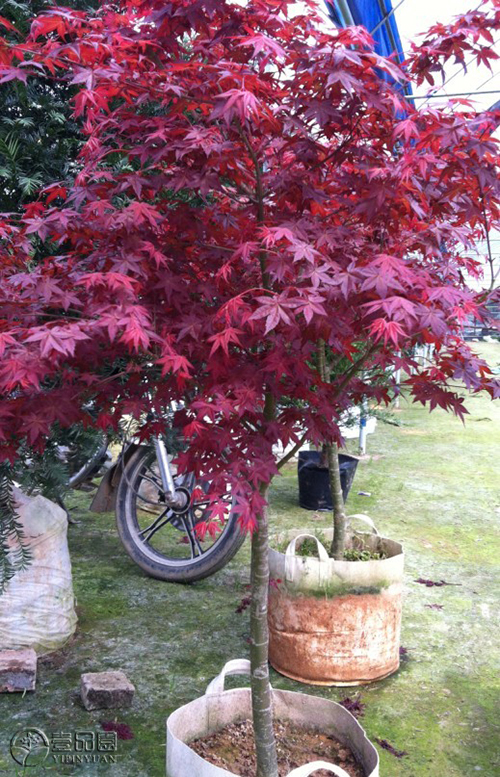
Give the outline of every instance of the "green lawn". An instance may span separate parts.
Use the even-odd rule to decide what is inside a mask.
[[[408,755],[400,760],[381,749],[381,777],[493,777],[500,774],[499,668],[500,474],[500,406],[481,396],[470,399],[466,425],[441,411],[431,413],[402,401],[398,415],[401,427],[379,424],[376,434],[368,437],[368,458],[360,463],[348,505],[350,512],[367,512],[375,519],[382,533],[404,542],[406,554],[406,594],[402,642],[409,652],[397,675],[359,691],[367,707],[362,722],[371,738],[385,739]],[[228,658],[248,656],[248,615],[234,612],[248,584],[248,542],[229,566],[203,583],[181,587],[146,578],[122,551],[111,515],[90,514],[86,508],[88,497],[82,496],[73,514],[82,523],[69,529],[79,621],[76,639],[54,659],[41,662],[36,694],[0,696],[0,774],[16,775],[8,744],[16,730],[32,725],[50,732],[100,729],[99,721],[113,719],[128,724],[136,737],[119,743],[117,765],[53,766],[47,773],[144,777],[164,777],[165,718],[172,710],[198,696]],[[78,686],[81,672],[122,668],[138,688],[132,710],[110,713],[85,711],[78,702]],[[328,523],[328,514],[313,522],[313,514],[298,508],[295,467],[291,465],[273,487],[271,499],[273,530],[299,526],[318,528]],[[309,689],[271,672],[275,687],[305,691],[336,700],[358,693],[355,689]],[[500,361],[500,344],[476,345],[495,367]],[[457,586],[427,588],[414,582],[419,577],[449,581]],[[32,767],[26,776],[45,773]],[[428,604],[444,605],[441,610],[427,608]],[[370,497],[359,496],[358,491],[370,492]]]

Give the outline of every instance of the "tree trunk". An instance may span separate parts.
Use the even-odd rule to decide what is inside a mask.
[[[346,527],[347,519],[341,485],[340,469],[337,446],[333,443],[329,443],[324,446],[321,459],[323,462],[325,451],[328,463],[330,487],[331,491],[333,508],[333,537],[330,554],[334,559],[341,560],[344,554],[346,538]],[[324,340],[320,340],[319,345],[319,357],[318,361],[319,371],[322,380],[326,383],[330,383],[330,374],[327,364],[326,346]]]
[[[346,539],[346,527],[347,519],[341,484],[340,467],[339,463],[338,450],[336,445],[331,444],[327,446],[330,489],[331,489],[333,508],[333,523],[334,533],[330,552],[332,557],[337,560],[341,560],[344,554]]]
[[[278,777],[277,756],[273,725],[272,694],[269,681],[268,648],[268,622],[267,618],[268,608],[269,569],[268,550],[268,510],[266,505],[260,516],[258,528],[252,535],[250,626],[251,644],[250,650],[251,664],[251,678],[253,725],[256,745],[257,765],[257,777]],[[267,497],[267,487],[263,492],[263,496]]]

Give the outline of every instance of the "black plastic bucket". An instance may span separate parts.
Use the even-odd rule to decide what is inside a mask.
[[[317,451],[300,451],[298,459],[299,503],[302,508],[313,510],[333,510],[328,468],[320,467],[321,452]],[[343,497],[346,502],[354,477],[358,462],[357,458],[344,454],[339,454],[340,472]]]

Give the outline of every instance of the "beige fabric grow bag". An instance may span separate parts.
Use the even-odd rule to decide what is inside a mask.
[[[19,648],[30,647],[42,654],[60,648],[75,631],[77,619],[74,607],[71,566],[67,540],[67,518],[64,510],[43,496],[29,497],[16,488],[13,492],[16,510],[32,554],[32,561],[25,571],[17,573],[9,582],[4,593],[0,597],[0,648]]]
[[[224,682],[227,675],[250,674],[250,661],[243,659],[236,659],[227,663],[221,672],[209,685],[204,696],[183,706],[169,716],[166,723],[167,739],[166,766],[167,777],[238,777],[234,773],[208,763],[190,748],[187,743],[200,737],[213,733],[229,724],[243,721],[252,717],[251,693],[249,688],[224,691]],[[296,692],[273,690],[274,713],[276,718],[325,732],[330,732],[352,750],[364,768],[366,777],[379,777],[379,758],[376,750],[355,718],[342,706],[329,700]],[[329,769],[336,777],[348,777],[347,773],[337,766],[321,761],[316,761],[293,770],[287,777],[306,777],[319,768]]]
[[[386,559],[354,562],[330,560],[326,550],[315,536],[294,530],[277,538],[278,542],[290,541],[285,553],[270,549],[270,576],[281,583],[271,586],[269,598],[270,664],[280,673],[303,682],[320,685],[357,685],[381,679],[398,670],[403,588],[404,554],[402,544],[380,536],[370,518],[364,515],[354,515],[348,521],[358,519],[371,527],[373,534],[350,531],[347,545],[352,545],[355,536],[362,536],[365,546],[374,551],[382,550],[388,555]],[[306,537],[316,540],[319,558],[296,556],[297,542]],[[320,530],[328,542],[332,540],[333,529]]]

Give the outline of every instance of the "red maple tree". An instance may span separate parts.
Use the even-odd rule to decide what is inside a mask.
[[[21,439],[41,450],[53,423],[89,422],[86,401],[99,409],[97,425],[116,427],[123,413],[142,419],[148,410],[158,419],[172,400],[185,399],[177,420],[190,444],[179,466],[211,477],[215,495],[228,480],[236,498],[242,529],[253,531],[252,680],[260,777],[277,775],[270,716],[266,642],[267,552],[266,488],[280,467],[272,451],[274,443],[339,442],[340,414],[366,396],[386,404],[392,397],[390,382],[372,379],[392,367],[412,372],[405,385],[415,401],[465,414],[461,383],[471,392],[500,390],[487,365],[472,352],[460,334],[469,316],[482,319],[494,291],[473,292],[466,280],[483,272],[470,249],[499,219],[494,115],[476,113],[471,105],[418,109],[402,95],[404,83],[433,84],[449,60],[487,64],[494,58],[492,31],[500,27],[499,0],[444,25],[436,25],[411,52],[404,69],[375,53],[370,35],[361,27],[329,31],[309,0],[307,13],[294,13],[290,0],[249,0],[244,4],[222,0],[125,0],[103,3],[94,16],[56,7],[34,21],[29,41],[0,47],[0,80],[35,78],[40,71],[82,86],[74,101],[87,138],[81,157],[82,168],[71,188],[54,182],[18,221],[5,217],[0,224],[0,391],[0,457],[13,459]],[[417,343],[434,344],[434,363],[417,367],[409,354]],[[325,343],[332,376],[319,374],[319,344]],[[157,432],[162,420],[147,421],[143,434]]]

